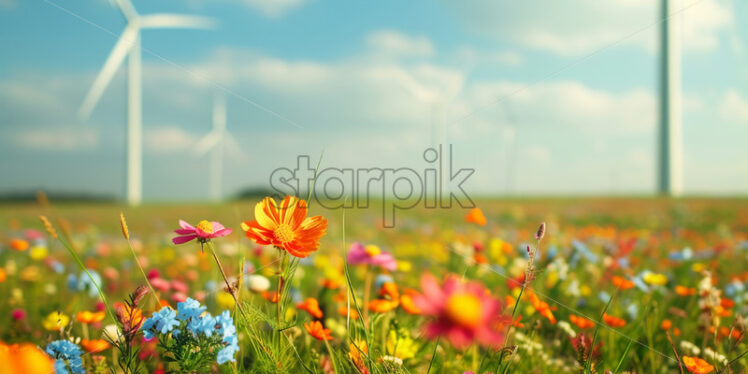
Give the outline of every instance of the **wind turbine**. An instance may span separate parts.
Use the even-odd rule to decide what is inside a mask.
[[[216,93],[214,96],[212,122],[212,130],[198,142],[195,148],[196,155],[201,156],[212,150],[210,164],[211,180],[210,195],[212,199],[217,201],[222,199],[223,160],[224,146],[235,152],[241,153],[240,149],[236,142],[226,129],[226,105],[224,93]]]
[[[681,86],[681,60],[680,37],[679,15],[670,13],[676,9],[677,0],[661,0],[661,8],[663,20],[660,33],[661,43],[660,74],[660,98],[658,180],[658,193],[667,196],[679,196],[682,192],[682,112],[681,105],[682,101]]]
[[[142,101],[141,74],[142,68],[140,31],[144,29],[167,28],[210,28],[215,24],[211,19],[195,16],[171,14],[159,14],[141,15],[137,13],[130,0],[114,0],[128,23],[99,73],[79,109],[79,115],[84,119],[88,119],[91,113],[126,56],[128,60],[127,85],[128,89],[127,106],[127,160],[126,193],[128,205],[140,205],[142,198]]]

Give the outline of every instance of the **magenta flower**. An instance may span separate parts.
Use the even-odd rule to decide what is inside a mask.
[[[222,237],[231,234],[233,230],[230,228],[226,228],[218,222],[212,222],[204,220],[200,221],[197,226],[193,226],[181,219],[179,222],[181,228],[174,231],[176,233],[180,235],[172,239],[174,244],[183,244],[195,239],[202,243],[206,242],[213,238]]]
[[[397,267],[397,263],[391,254],[380,250],[380,248],[374,245],[363,246],[361,243],[355,242],[352,245],[348,253],[347,260],[351,264],[366,264],[375,266],[379,266],[390,271],[394,271]]]
[[[504,340],[503,327],[508,326],[510,318],[502,315],[502,303],[498,300],[492,298],[483,285],[477,282],[463,282],[458,276],[452,275],[448,276],[442,288],[432,274],[423,274],[421,278],[422,294],[413,296],[414,303],[421,309],[424,316],[432,316],[436,318],[425,326],[425,335],[431,339],[441,336],[449,340],[456,349],[464,349],[475,343],[487,347],[500,347]]]

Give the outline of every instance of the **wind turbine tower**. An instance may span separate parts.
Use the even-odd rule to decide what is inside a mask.
[[[124,16],[127,25],[119,38],[85,98],[79,110],[80,117],[87,120],[114,75],[127,56],[128,60],[127,83],[127,148],[126,197],[129,205],[136,206],[141,203],[142,197],[142,82],[141,40],[140,31],[144,29],[167,28],[210,28],[215,24],[211,19],[195,16],[171,14],[159,14],[141,15],[137,13],[130,0],[116,0],[115,2]]]
[[[679,196],[682,192],[683,165],[682,144],[682,108],[681,75],[680,15],[672,13],[677,10],[678,0],[661,0],[662,18],[660,37],[661,36],[659,126],[658,193],[665,196]]]

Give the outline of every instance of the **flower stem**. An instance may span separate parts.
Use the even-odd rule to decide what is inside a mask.
[[[368,266],[367,264],[364,287],[363,312],[364,323],[368,325],[369,320],[368,311],[368,306],[370,299],[371,288],[373,279],[373,273],[369,264]]]
[[[128,247],[134,259],[134,260],[138,267],[152,294],[155,301],[154,309],[158,309],[159,305],[160,305],[160,301],[155,290],[151,284],[143,268],[140,263],[138,258],[132,246],[129,238],[127,238]]]
[[[243,307],[239,302],[235,289],[231,285],[218,257],[214,247],[212,243],[208,240],[207,245],[216,262],[220,272],[224,280],[229,292],[234,299],[238,308],[245,320],[248,320],[248,317]]]
[[[330,354],[330,359],[332,363],[333,367],[333,372],[336,373],[338,372],[337,366],[333,352],[329,343],[328,340],[324,339],[323,340],[324,342],[328,351],[329,356]]]

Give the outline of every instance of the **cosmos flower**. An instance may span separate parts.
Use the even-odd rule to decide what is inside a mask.
[[[82,339],[80,343],[85,350],[90,353],[98,353],[110,348],[111,345],[106,340],[100,339]]]
[[[355,241],[350,248],[347,257],[347,262],[354,265],[363,264],[382,267],[384,269],[391,271],[395,271],[397,268],[397,262],[391,254],[383,251],[377,245],[369,245],[365,246]]]
[[[706,361],[702,359],[696,357],[684,356],[682,359],[684,364],[689,372],[697,374],[706,374],[711,372],[714,370],[714,366],[713,366]]]
[[[297,306],[298,309],[303,310],[307,312],[316,319],[320,319],[323,317],[323,313],[319,306],[319,302],[314,298],[307,298],[304,302],[298,303]]]
[[[303,258],[317,250],[319,246],[319,239],[325,234],[328,223],[326,219],[321,216],[307,217],[307,202],[301,199],[287,195],[278,206],[274,199],[268,197],[255,205],[255,221],[242,222],[242,228],[246,233],[247,237],[261,245],[272,245],[287,252],[293,256]]]
[[[8,345],[0,341],[0,372],[6,374],[49,374],[55,372],[52,359],[37,347],[30,343],[25,343]]]
[[[624,319],[610,315],[604,312],[603,317],[603,322],[607,324],[607,325],[611,327],[620,328],[625,327],[626,323]]]
[[[104,311],[94,312],[87,311],[83,311],[76,314],[76,320],[81,323],[86,324],[91,324],[95,323],[100,322],[104,319],[106,315]]]
[[[179,224],[181,229],[174,230],[179,236],[173,238],[172,241],[175,244],[183,244],[196,239],[203,244],[211,239],[225,236],[230,234],[234,231],[230,228],[226,228],[218,222],[212,222],[204,220],[200,221],[197,226],[193,226],[180,219]]]
[[[481,284],[476,282],[463,283],[459,277],[452,275],[448,276],[443,286],[439,285],[435,277],[430,274],[424,274],[421,278],[422,294],[413,296],[414,305],[420,308],[424,316],[436,317],[425,326],[425,335],[431,339],[441,336],[446,337],[457,349],[464,349],[475,342],[483,346],[498,346],[503,342],[504,334],[499,328],[510,319],[501,315],[502,305],[500,301],[493,298]]]
[[[618,288],[622,290],[627,290],[634,287],[634,282],[631,281],[619,276],[613,276],[612,279],[612,283]]]
[[[332,338],[330,329],[323,328],[322,324],[318,321],[313,321],[305,324],[304,325],[305,330],[313,337],[318,340],[331,340]]]
[[[577,326],[578,328],[583,329],[591,328],[595,326],[595,323],[587,318],[571,314],[569,318],[570,322]]]
[[[480,226],[485,226],[487,222],[486,218],[483,213],[481,209],[477,207],[474,207],[465,217],[465,221],[469,223],[473,223],[476,224]]]
[[[29,248],[29,244],[26,240],[20,239],[12,239],[9,244],[10,248],[16,251],[24,251],[28,249]]]

